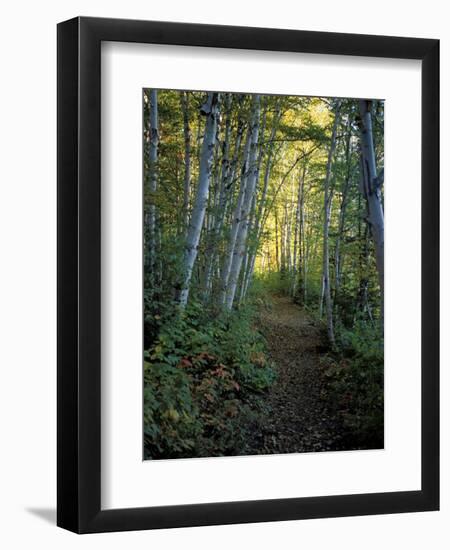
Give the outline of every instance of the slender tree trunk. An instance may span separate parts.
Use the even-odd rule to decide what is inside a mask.
[[[347,179],[344,186],[339,215],[338,229],[338,233],[336,238],[335,251],[335,285],[334,294],[335,298],[338,296],[341,284],[342,263],[341,248],[341,243],[343,238],[345,226],[345,218],[347,202],[347,194],[350,180]]]
[[[257,163],[259,142],[260,95],[254,95],[252,107],[251,142],[249,161],[249,175],[241,212],[239,228],[236,238],[236,243],[234,248],[232,264],[231,266],[225,304],[227,309],[231,310],[233,304],[243,259],[246,250],[248,229],[250,220],[249,215],[254,193],[255,192],[258,169]]]
[[[338,231],[336,239],[335,250],[335,284],[334,295],[336,300],[339,293],[341,282],[341,273],[342,269],[341,254],[341,242],[344,236],[346,211],[348,200],[348,193],[350,185],[352,172],[351,164],[352,158],[351,135],[351,119],[349,118],[347,126],[346,155],[346,176],[343,187],[339,214]]]
[[[150,126],[149,163],[149,190],[151,195],[148,219],[148,229],[149,241],[148,256],[149,260],[150,276],[154,279],[155,260],[156,250],[156,233],[155,229],[156,221],[156,208],[154,198],[157,189],[158,169],[157,163],[158,159],[159,134],[158,132],[158,91],[153,89],[150,92],[150,115],[149,122]]]
[[[310,230],[306,235],[306,224],[307,218],[304,211],[303,215],[302,226],[305,237],[303,239],[302,249],[303,261],[303,273],[301,285],[301,289],[303,293],[303,304],[307,305],[308,291],[308,271],[309,267],[310,247],[310,242],[311,234]]]
[[[281,118],[281,110],[280,101],[278,100],[275,107],[275,112],[271,131],[267,148],[267,157],[265,165],[261,197],[259,201],[259,205],[257,209],[255,204],[254,224],[253,222],[254,244],[249,253],[250,257],[248,262],[248,266],[245,277],[245,281],[243,287],[242,300],[244,300],[253,276],[257,253],[262,234],[264,227],[263,218],[266,205],[268,188],[273,160],[274,140]]]
[[[225,102],[226,114],[225,130],[222,143],[221,154],[220,188],[217,217],[216,218],[217,222],[216,227],[219,225],[219,221],[224,210],[227,192],[227,187],[231,165],[229,156],[230,152],[231,130],[231,117],[232,95],[227,93]]]
[[[295,217],[294,242],[293,259],[293,273],[292,296],[295,297],[297,290],[298,280],[302,274],[302,252],[303,236],[302,231],[304,195],[304,183],[306,172],[306,163],[300,171],[300,175],[298,187],[297,199]]]
[[[221,275],[219,302],[220,305],[225,305],[234,251],[238,232],[241,221],[241,213],[246,192],[247,182],[249,175],[249,161],[252,137],[252,130],[250,126],[247,135],[244,150],[243,162],[242,166],[239,192],[236,205],[234,212],[228,244]]]
[[[238,301],[239,305],[243,302],[246,289],[246,283],[248,271],[250,269],[250,265],[251,259],[248,250],[244,256],[243,262],[241,270],[240,284],[239,289],[237,293],[239,297]]]
[[[285,241],[286,261],[287,271],[290,276],[292,268],[291,249],[291,221],[289,213],[290,211],[290,203],[288,207],[288,204],[286,200],[285,205]]]
[[[319,317],[322,318],[323,316],[323,307],[325,295],[325,280],[324,275],[322,272],[321,283],[320,301],[319,304]]]
[[[279,242],[278,221],[278,210],[277,206],[275,206],[274,211],[275,233],[275,258],[276,268],[279,273],[281,265],[280,267],[279,250]]]
[[[221,232],[225,221],[231,217],[234,205],[232,200],[229,200],[233,197],[236,180],[240,178],[237,176],[240,157],[242,138],[245,129],[245,125],[243,120],[239,117],[237,128],[237,135],[235,140],[233,156],[231,161],[226,184],[226,191],[225,204],[219,220],[219,226],[218,231]],[[245,159],[245,150],[243,156]]]
[[[213,183],[212,191],[209,196],[208,205],[206,212],[205,234],[203,239],[205,247],[203,257],[203,274],[204,278],[203,283],[203,301],[207,301],[212,290],[212,282],[216,256],[216,234],[218,223],[218,219],[220,215],[219,204],[222,199],[222,172],[219,168],[220,150],[220,124],[218,121],[216,132],[215,145],[213,159],[211,180]]]
[[[355,312],[353,322],[355,322],[359,314],[363,314],[367,312],[370,320],[372,320],[370,308],[368,302],[368,297],[369,281],[367,275],[367,265],[369,258],[369,224],[365,223],[364,232],[363,234],[361,230],[361,223],[359,223],[358,231],[360,248],[359,255],[359,284],[356,299]]]
[[[363,180],[362,191],[367,203],[372,237],[375,245],[375,253],[378,276],[381,294],[381,313],[383,318],[384,304],[384,216],[381,195],[381,186],[383,182],[383,173],[377,173],[372,124],[372,118],[370,108],[370,102],[366,100],[361,100],[360,104],[361,126],[361,152],[363,168],[362,172]]]
[[[202,107],[201,111],[206,117],[205,130],[202,147],[200,162],[199,177],[196,197],[188,232],[186,243],[184,274],[184,280],[179,300],[180,306],[184,308],[186,306],[188,299],[193,268],[197,257],[200,236],[203,225],[208,198],[215,141],[219,106],[219,98],[217,93],[209,93],[207,101]]]
[[[254,272],[254,270],[256,259],[256,253],[253,253],[250,257],[248,261],[248,266],[243,286],[243,290],[241,298],[241,301],[245,300],[246,295]],[[262,269],[264,270],[264,263]]]
[[[239,295],[239,306],[243,301],[246,294],[249,282],[250,272],[252,269],[252,261],[256,255],[253,253],[255,248],[255,244],[254,240],[256,239],[255,231],[256,199],[257,191],[255,188],[255,191],[249,216],[249,223],[247,239],[247,244],[244,256],[243,264],[241,270],[240,283],[238,295]],[[258,175],[259,173],[259,166],[258,168]]]
[[[214,208],[209,241],[206,253],[206,260],[207,266],[206,271],[204,296],[207,300],[212,290],[213,284],[212,278],[214,267],[217,263],[218,248],[218,243],[224,219],[227,199],[229,189],[228,186],[230,170],[230,161],[229,157],[231,136],[231,117],[232,95],[226,93],[225,100],[226,119],[224,135],[221,146],[220,172],[218,174],[218,179],[220,180],[218,197],[215,203]],[[240,134],[236,137],[240,142]]]
[[[339,120],[340,106],[339,101],[335,108],[335,115],[330,145],[328,155],[325,179],[324,184],[324,214],[323,237],[323,290],[325,299],[327,322],[327,330],[329,341],[333,345],[335,341],[334,333],[332,304],[330,282],[329,253],[329,230],[331,210],[331,195],[330,190],[331,176],[331,172],[333,157],[336,145],[336,137]]]
[[[185,161],[184,182],[183,205],[183,224],[187,231],[189,220],[189,204],[190,196],[191,174],[191,132],[189,122],[189,113],[188,92],[181,92],[181,104],[183,115],[184,141],[185,151]]]
[[[285,205],[283,205],[283,209],[282,218],[280,222],[280,266],[281,275],[284,277],[286,270],[286,214]]]
[[[262,223],[264,210],[266,205],[268,188],[273,161],[274,143],[274,139],[281,120],[281,113],[280,102],[278,101],[276,105],[274,120],[267,148],[267,156],[264,173],[263,186],[262,194],[256,218],[258,226],[258,231],[262,231]]]

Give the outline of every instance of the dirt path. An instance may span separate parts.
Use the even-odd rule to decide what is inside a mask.
[[[269,358],[275,363],[277,379],[270,391],[268,398],[268,404],[258,427],[255,431],[255,439],[252,445],[258,448],[260,453],[315,452],[342,449],[341,437],[342,429],[336,417],[330,413],[326,400],[323,379],[323,369],[320,365],[320,357],[324,350],[324,339],[319,327],[309,315],[287,297],[273,296],[273,306],[260,312],[259,328],[266,338]]]

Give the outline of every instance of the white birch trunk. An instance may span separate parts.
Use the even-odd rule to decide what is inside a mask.
[[[266,205],[268,188],[272,166],[274,145],[274,140],[281,118],[281,110],[280,101],[276,102],[275,113],[267,150],[267,156],[264,173],[262,193],[260,198],[259,205],[254,217],[254,225],[255,243],[253,248],[250,252],[250,259],[249,259],[241,296],[241,300],[245,299],[250,282],[253,276],[258,248],[264,227],[263,218]]]
[[[369,106],[369,102],[365,100],[360,100],[361,129],[361,148],[363,168],[363,194],[367,202],[371,232],[375,247],[376,262],[381,295],[381,311],[383,316],[384,306],[384,216],[381,195],[381,182],[383,177],[383,173],[377,174],[372,123],[372,118]]]
[[[188,299],[193,268],[198,254],[198,246],[205,216],[208,199],[212,165],[217,125],[218,111],[218,103],[219,99],[217,93],[209,93],[206,104],[201,109],[206,116],[205,131],[202,145],[197,192],[188,232],[185,251],[184,279],[182,288],[179,299],[180,306],[184,308],[186,306]]]
[[[221,189],[221,174],[218,168],[219,164],[220,150],[220,125],[218,121],[216,131],[215,144],[212,165],[212,169],[211,180],[214,184],[211,190],[211,184],[207,208],[205,216],[204,240],[203,271],[204,280],[203,283],[203,301],[207,301],[212,287],[212,283],[215,260],[215,248],[217,220],[219,213],[219,204]]]
[[[305,235],[302,242],[303,270],[302,288],[303,292],[303,304],[306,305],[308,296],[308,273],[309,263],[310,249],[311,229],[307,235],[306,230],[306,225],[307,217],[304,210],[303,212],[302,229]]]
[[[243,259],[246,249],[248,229],[250,220],[249,215],[254,193],[256,187],[258,170],[257,161],[258,157],[259,137],[260,99],[259,95],[253,95],[251,131],[251,143],[249,159],[249,175],[240,216],[240,222],[236,238],[226,295],[225,305],[228,310],[232,308]]]
[[[218,244],[223,224],[228,196],[228,184],[231,165],[229,157],[231,136],[231,118],[232,98],[232,94],[226,94],[225,101],[222,97],[222,106],[225,102],[226,115],[226,119],[224,135],[222,142],[220,165],[221,168],[218,177],[220,180],[220,187],[216,204],[214,206],[211,233],[207,249],[206,258],[207,266],[205,280],[204,297],[205,301],[208,299],[213,289],[213,279],[214,267],[219,264],[217,260],[218,252]],[[239,132],[236,140],[240,142],[240,137]],[[221,142],[218,138],[217,143]]]
[[[327,330],[329,342],[333,345],[335,341],[334,334],[333,317],[330,282],[329,255],[329,230],[331,211],[331,198],[330,187],[332,162],[336,144],[336,136],[339,119],[340,103],[338,102],[335,108],[335,116],[327,162],[326,173],[324,184],[324,214],[323,237],[323,291],[325,300],[327,323]]]
[[[234,213],[227,249],[222,269],[220,287],[219,302],[222,306],[225,304],[233,256],[237,235],[241,221],[241,217],[240,217],[246,189],[249,172],[249,159],[252,135],[251,127],[249,128],[244,149],[243,163],[242,168],[239,193]]]
[[[297,198],[295,218],[294,240],[293,259],[293,272],[292,295],[295,298],[298,282],[298,278],[301,274],[302,248],[303,237],[302,234],[303,204],[303,199],[304,183],[306,171],[306,163],[300,171],[300,176],[299,180]]]
[[[291,243],[291,227],[292,227],[290,214],[292,203],[289,204],[285,203],[285,209],[286,231],[286,254],[287,270],[290,275],[292,271]]]
[[[237,126],[237,135],[235,141],[233,156],[231,161],[226,184],[226,197],[225,206],[221,215],[219,227],[219,233],[221,232],[225,221],[231,217],[231,211],[234,209],[233,200],[227,200],[233,197],[235,185],[238,178],[238,169],[240,157],[242,139],[246,124],[239,118]],[[245,158],[245,152],[242,157]]]
[[[184,183],[183,206],[183,224],[186,229],[188,228],[189,216],[189,202],[190,196],[191,174],[191,134],[189,122],[189,115],[188,92],[181,92],[181,104],[183,115],[184,144],[185,146],[185,160]]]
[[[339,214],[338,231],[336,239],[335,250],[335,283],[334,294],[335,298],[338,296],[341,284],[342,263],[341,250],[341,243],[344,235],[345,227],[345,219],[348,200],[348,193],[352,176],[351,162],[352,158],[351,131],[351,119],[349,118],[347,126],[347,133],[348,131],[346,146],[346,176],[343,187]]]

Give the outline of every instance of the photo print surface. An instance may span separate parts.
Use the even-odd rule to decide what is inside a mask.
[[[383,191],[384,187],[384,104],[383,100],[266,95],[224,92],[143,89],[144,282],[144,334],[143,367],[144,384],[143,453],[146,460],[381,449],[384,445],[384,365],[383,342],[384,245]]]

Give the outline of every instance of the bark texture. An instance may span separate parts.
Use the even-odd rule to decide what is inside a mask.
[[[376,263],[381,294],[381,301],[382,313],[384,309],[384,216],[381,195],[381,185],[384,179],[384,171],[377,172],[372,121],[372,116],[370,108],[370,102],[366,100],[360,100],[361,132],[361,149],[362,171],[362,192],[367,202],[368,214],[372,237],[374,242],[375,248]]]
[[[225,304],[227,309],[231,310],[233,304],[245,250],[250,220],[249,215],[257,181],[258,168],[257,164],[259,139],[260,95],[254,95],[252,105],[251,140],[249,159],[249,174],[244,195],[243,202],[239,218],[239,223],[233,255],[226,295]]]
[[[327,322],[327,332],[330,343],[333,345],[335,341],[334,333],[333,314],[331,295],[329,255],[329,231],[331,211],[331,194],[330,190],[331,176],[331,171],[334,153],[336,146],[336,142],[337,130],[339,122],[340,112],[340,102],[337,102],[335,109],[335,115],[332,132],[330,145],[328,155],[325,179],[324,184],[324,214],[323,237],[323,293],[325,301]]]
[[[197,191],[186,242],[185,253],[184,278],[183,284],[179,299],[180,306],[185,307],[188,300],[193,267],[197,257],[198,251],[198,246],[205,216],[208,199],[212,165],[219,108],[219,98],[217,93],[209,93],[206,103],[202,106],[201,111],[206,118],[205,128],[200,161],[200,167]]]

